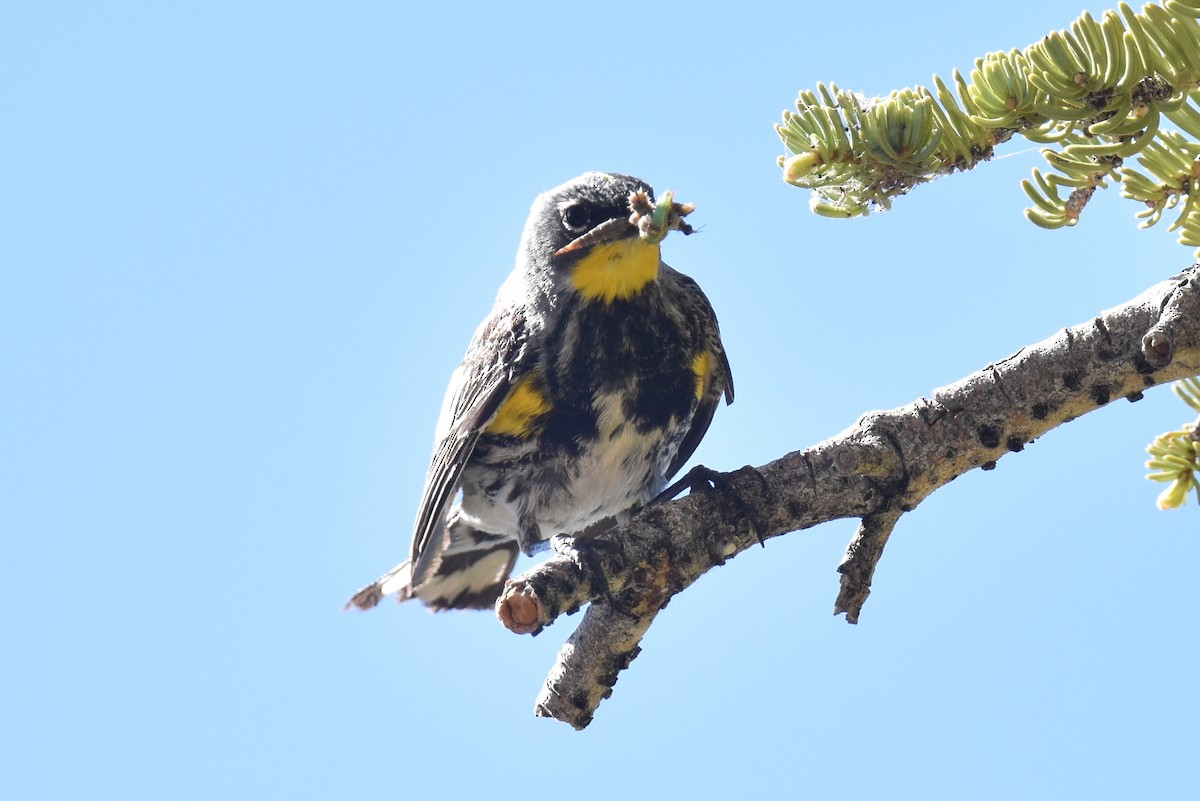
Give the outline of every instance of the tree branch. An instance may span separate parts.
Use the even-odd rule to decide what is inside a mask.
[[[561,615],[591,603],[578,628],[564,646],[537,702],[536,712],[585,728],[600,702],[610,695],[619,673],[637,655],[641,638],[665,603],[708,570],[765,539],[840,518],[857,517],[862,521],[839,568],[842,585],[834,609],[856,623],[887,540],[901,516],[949,481],[974,468],[992,469],[1000,457],[1015,452],[1050,430],[1120,398],[1139,400],[1143,389],[1200,373],[1200,265],[1195,265],[1127,303],[1033,345],[906,406],[864,415],[854,426],[829,439],[756,468],[748,467],[712,478],[713,488],[694,491],[679,501],[648,506],[627,525],[590,538],[555,541],[556,556],[509,581],[496,609],[503,624],[517,633],[538,633]]]

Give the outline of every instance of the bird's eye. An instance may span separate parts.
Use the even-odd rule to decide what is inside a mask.
[[[591,226],[591,212],[587,205],[579,202],[562,208],[561,213],[564,226],[573,233],[581,234],[589,230]]]

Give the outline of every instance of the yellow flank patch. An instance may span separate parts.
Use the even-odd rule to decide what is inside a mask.
[[[692,370],[695,376],[695,395],[697,399],[702,398],[707,391],[711,381],[713,365],[713,357],[707,350],[699,354],[693,359],[692,366]]]
[[[656,244],[649,244],[635,236],[595,246],[575,263],[570,276],[572,284],[586,299],[611,302],[617,299],[628,299],[641,290],[649,283],[657,278],[660,260],[660,247]]]
[[[540,418],[550,411],[552,405],[538,386],[539,378],[536,374],[531,374],[523,379],[514,386],[484,430],[488,434],[526,438],[535,434],[540,428]]]

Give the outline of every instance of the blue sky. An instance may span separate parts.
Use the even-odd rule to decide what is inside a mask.
[[[0,795],[6,798],[253,799],[608,797],[866,797],[904,799],[1080,799],[1180,797],[1198,786],[1195,677],[1200,511],[1156,512],[1141,448],[1190,414],[1166,389],[1103,409],[938,492],[897,527],[858,627],[830,615],[850,521],[776,539],[711,573],[671,604],[587,732],[532,717],[533,699],[573,618],[532,639],[505,633],[488,613],[434,616],[413,605],[342,614],[345,598],[405,553],[444,384],[508,270],[534,195],[590,168],[631,172],[696,204],[703,235],[666,241],[666,259],[698,279],[718,310],[736,377],[737,403],[721,410],[696,458],[719,470],[760,463],[839,432],[867,410],[899,406],[1128,298],[1190,263],[1167,230],[1136,231],[1132,204],[1102,192],[1074,230],[1047,233],[1023,221],[1020,182],[1039,157],[1019,142],[986,167],[919,189],[889,213],[844,223],[811,217],[806,194],[779,181],[773,125],[800,89],[825,80],[873,94],[947,74],[990,50],[1024,46],[1079,14],[1075,2],[1017,2],[987,16],[960,3],[547,5],[245,3],[15,3],[0,12],[0,143],[0,510],[3,634]]]

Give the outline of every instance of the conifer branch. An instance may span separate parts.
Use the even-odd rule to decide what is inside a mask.
[[[675,502],[650,505],[625,526],[588,538],[554,543],[559,555],[509,581],[496,607],[501,621],[516,633],[535,633],[586,603],[592,604],[560,655],[538,700],[537,711],[583,728],[640,648],[641,637],[668,601],[710,569],[774,536],[853,516],[863,521],[840,567],[841,585],[835,609],[856,623],[887,539],[903,515],[955,478],[974,468],[992,469],[1002,457],[1019,452],[1049,430],[1124,398],[1134,402],[1149,387],[1200,373],[1200,265],[1196,265],[1125,304],[1041,341],[902,408],[865,414],[854,426],[823,442],[765,464],[715,476],[712,488],[702,488]]]

